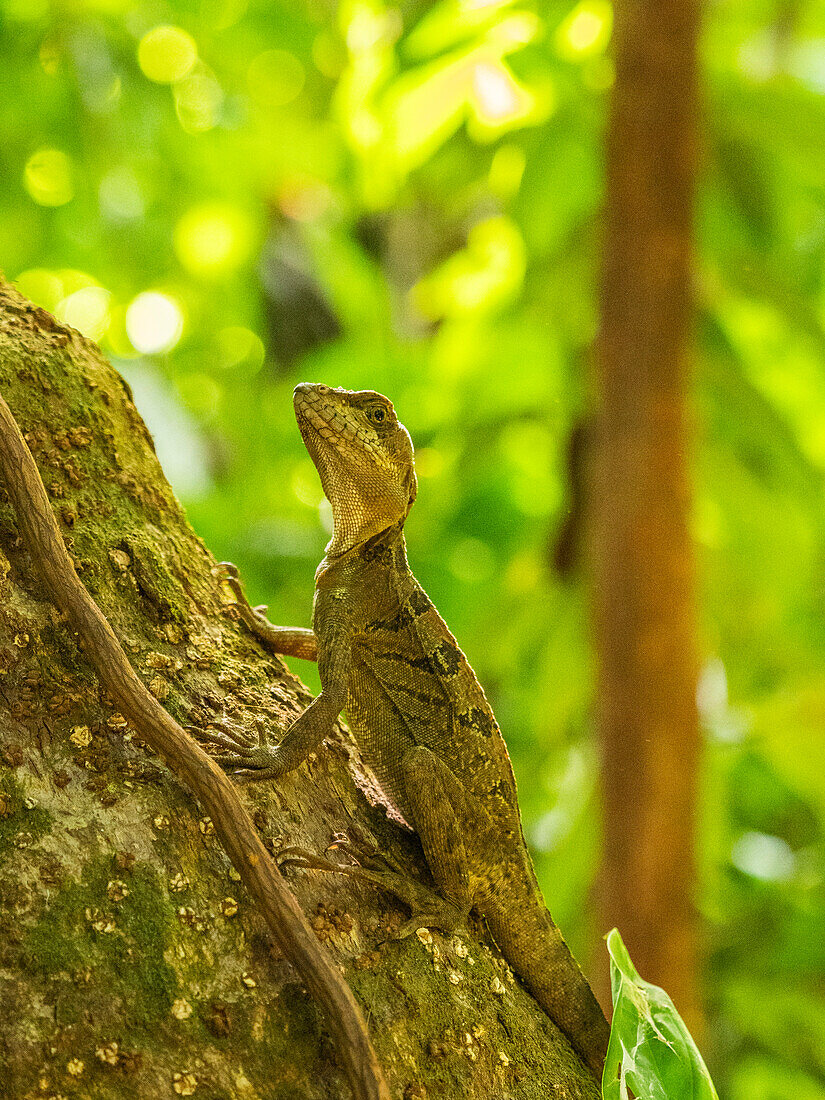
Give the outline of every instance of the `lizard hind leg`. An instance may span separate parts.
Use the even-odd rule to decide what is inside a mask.
[[[405,804],[422,844],[427,862],[447,910],[451,909],[461,917],[458,923],[465,923],[473,902],[470,868],[464,837],[461,809],[466,800],[466,792],[452,771],[427,746],[415,745],[404,753],[401,764],[406,796]],[[445,924],[437,926],[451,931]]]
[[[474,799],[449,767],[432,751],[420,745],[407,751],[402,761],[408,806],[436,884],[448,899],[468,910],[473,902],[482,913],[502,953],[549,1016],[554,1020],[598,1079],[607,1049],[609,1028],[598,1002],[544,905],[526,851],[521,862],[496,861],[496,827],[484,807]]]
[[[378,866],[385,861],[370,858],[367,866],[360,864],[339,864],[297,846],[289,846],[278,852],[278,868],[295,867],[342,874],[373,884],[398,899],[411,910],[413,915],[394,934],[394,938],[400,939],[423,927],[451,931],[462,923],[466,914],[429,887],[390,866]],[[351,855],[355,854],[355,847],[347,845],[343,848]],[[357,859],[363,859],[359,852]]]
[[[335,864],[325,858],[298,848],[287,848],[281,852],[279,862],[281,866],[293,866],[345,874],[371,883],[391,894],[411,909],[412,915],[395,935],[402,938],[423,927],[450,932],[466,923],[472,904],[471,879],[461,819],[470,820],[463,811],[467,801],[467,793],[450,769],[428,748],[416,744],[405,751],[401,760],[401,777],[405,790],[404,809],[410,816],[421,841],[426,859],[437,888],[428,887],[391,866],[379,867],[374,853],[364,852],[354,843],[334,844],[359,861],[349,865]]]

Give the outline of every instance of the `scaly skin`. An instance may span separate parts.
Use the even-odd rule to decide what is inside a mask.
[[[372,391],[356,392],[303,383],[295,389],[294,404],[299,428],[333,510],[334,534],[316,574],[313,622],[322,691],[276,745],[248,746],[235,737],[210,736],[230,752],[220,760],[242,780],[276,778],[293,769],[329,734],[344,708],[363,755],[391,801],[418,833],[439,894],[422,903],[422,887],[408,885],[398,873],[351,869],[384,886],[418,909],[409,925],[450,929],[463,922],[472,906],[483,915],[506,959],[596,1076],[600,1077],[610,1029],[589,985],[545,907],[523,836],[511,763],[496,720],[473,671],[448,628],[408,568],[403,526],[417,492],[412,443],[388,399]],[[235,572],[230,578],[244,620],[271,649],[313,657],[311,632],[273,626],[245,603]],[[306,864],[341,870],[319,859]]]

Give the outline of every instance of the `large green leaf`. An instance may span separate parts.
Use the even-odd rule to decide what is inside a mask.
[[[718,1096],[703,1060],[691,1036],[668,995],[660,988],[641,979],[616,928],[606,936],[611,960],[611,980],[614,1014],[603,1079],[604,1100],[627,1100],[629,1089],[638,1100],[718,1100]]]

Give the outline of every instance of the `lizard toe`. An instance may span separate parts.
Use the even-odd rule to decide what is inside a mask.
[[[235,782],[241,785],[255,783],[270,780],[276,781],[283,777],[285,773],[285,769],[281,767],[273,767],[253,770],[248,769],[248,768],[231,772],[231,776]]]
[[[235,752],[246,749],[248,747],[252,747],[250,743],[216,733],[203,732],[199,735],[199,739],[209,745]]]
[[[466,924],[469,911],[461,908],[444,899],[443,904],[438,904],[430,908],[417,911],[408,919],[394,935],[396,939],[405,938],[422,928],[433,929],[446,933],[450,933]]]
[[[297,846],[287,846],[279,851],[276,857],[276,862],[279,868],[292,867],[321,870],[334,873],[347,873],[347,868],[336,864],[312,852]]]

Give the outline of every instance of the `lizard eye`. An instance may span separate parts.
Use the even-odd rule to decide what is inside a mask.
[[[369,419],[376,423],[383,423],[386,418],[386,411],[381,407],[377,407],[372,409],[368,410],[367,415]]]

